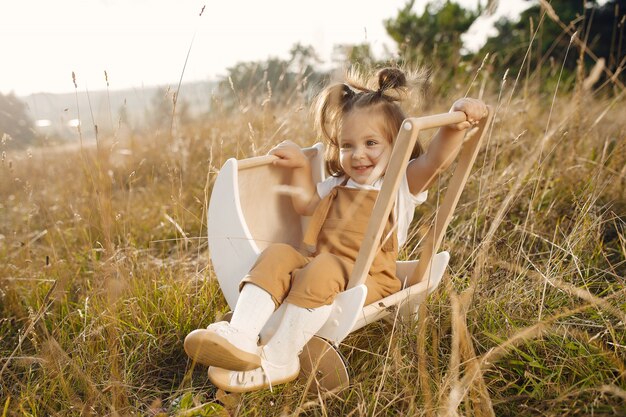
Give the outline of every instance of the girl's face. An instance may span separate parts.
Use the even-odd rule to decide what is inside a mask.
[[[357,183],[370,185],[384,175],[390,158],[392,147],[390,142],[384,135],[385,120],[383,114],[372,107],[352,109],[344,118],[339,137],[340,155],[340,164],[345,173]]]

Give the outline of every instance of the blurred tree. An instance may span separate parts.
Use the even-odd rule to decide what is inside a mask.
[[[458,4],[449,0],[427,3],[423,12],[420,16],[412,10],[416,0],[409,0],[396,17],[385,20],[384,25],[388,33],[397,44],[402,59],[408,63],[426,63],[432,66],[445,66],[453,69],[460,61],[462,44],[461,35],[466,32],[482,11],[481,7],[476,11],[466,10]]]
[[[323,73],[317,72],[314,67],[321,62],[313,47],[297,43],[291,48],[289,60],[273,57],[264,61],[246,62],[240,62],[227,70],[228,74],[219,84],[218,91],[225,99],[224,104],[228,106],[239,105],[244,108],[252,104],[272,102],[287,102],[297,92],[307,92],[313,86],[318,85],[323,77]],[[234,96],[234,100],[227,99]]]
[[[190,106],[188,101],[183,99],[178,98],[175,111],[174,109],[174,96],[176,93],[169,88],[161,89],[156,91],[151,100],[150,105],[146,112],[145,122],[147,128],[161,132],[167,132],[171,135],[175,133],[172,129],[192,123],[193,119],[191,115]]]
[[[363,43],[361,44],[341,44],[333,46],[333,61],[337,63],[341,67],[353,65],[357,65],[365,69],[374,67],[378,63],[372,51],[369,43]]]
[[[124,98],[124,103],[118,109],[117,116],[118,116],[117,120],[118,128],[122,128],[132,130],[132,125],[126,101]]]
[[[290,50],[290,58],[289,62],[291,69],[300,74],[309,73],[318,65],[322,62],[315,50],[312,46],[306,46],[299,43],[294,44]]]
[[[191,106],[188,100],[180,100],[179,98],[178,104],[176,110],[176,116],[178,121],[181,126],[187,126],[191,125],[194,121],[191,112]]]
[[[27,113],[27,105],[19,99],[12,93],[6,95],[0,94],[0,139],[7,147],[14,148],[23,148],[33,143],[36,138],[33,122]]]
[[[154,129],[163,132],[169,132],[172,123],[173,111],[173,92],[171,92],[169,88],[157,90],[151,99],[150,106],[146,110],[146,114],[145,118],[146,122],[146,126],[150,129]]]

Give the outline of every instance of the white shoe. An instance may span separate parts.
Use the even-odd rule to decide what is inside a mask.
[[[228,392],[240,393],[260,390],[268,388],[271,390],[273,386],[290,382],[298,377],[300,370],[300,363],[297,356],[294,361],[286,365],[277,365],[269,363],[263,359],[261,367],[248,371],[233,371],[212,366],[208,370],[208,376],[211,382],[218,388]]]
[[[214,366],[239,371],[251,370],[261,366],[261,360],[257,339],[234,328],[224,321],[212,324],[206,329],[197,329],[187,335],[184,342],[184,348],[188,356],[198,363],[209,366]]]

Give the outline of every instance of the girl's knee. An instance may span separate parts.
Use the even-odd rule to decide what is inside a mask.
[[[276,255],[283,256],[288,253],[297,252],[293,247],[288,244],[282,243],[272,243],[266,248],[262,252],[262,256],[269,256]]]
[[[273,268],[286,269],[290,270],[294,268],[301,267],[307,260],[294,248],[288,244],[280,243],[275,243],[270,245],[265,249],[261,253],[254,266],[257,266],[263,264],[271,265]]]
[[[306,269],[314,274],[321,273],[326,275],[339,276],[349,276],[351,269],[347,262],[342,261],[342,259],[330,253],[320,253],[307,265]]]
[[[308,264],[302,269],[297,271],[294,277],[292,291],[299,298],[305,299],[309,302],[314,302],[318,305],[328,304],[340,292],[345,290],[349,276],[349,271],[346,264],[339,258],[331,254],[323,253],[318,255]]]

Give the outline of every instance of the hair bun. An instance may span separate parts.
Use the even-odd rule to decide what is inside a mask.
[[[407,79],[404,73],[400,69],[394,68],[382,68],[378,73],[378,80],[379,90],[383,91],[389,89],[394,89],[403,87],[407,86]]]

